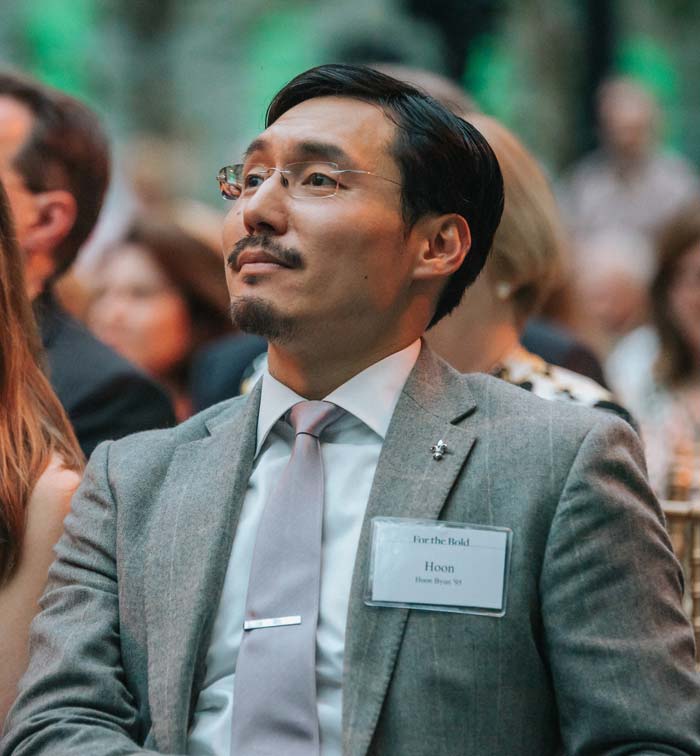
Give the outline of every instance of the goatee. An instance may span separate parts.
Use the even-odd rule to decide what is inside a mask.
[[[235,297],[231,300],[230,309],[230,314],[233,324],[246,333],[258,335],[274,343],[285,343],[293,336],[293,323],[287,318],[278,312],[270,303],[259,297]]]

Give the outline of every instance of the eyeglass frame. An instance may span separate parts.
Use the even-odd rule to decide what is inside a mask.
[[[332,167],[330,172],[335,176],[345,173],[368,175],[376,177],[402,187],[401,182],[395,180],[367,170],[357,169],[341,169],[338,164],[330,161],[295,161],[287,164],[280,168],[275,167],[255,166],[257,168],[264,168],[267,173],[263,182],[272,176],[275,171],[282,176],[292,173],[289,166],[304,165],[315,165]],[[241,186],[240,194],[234,197],[227,194],[223,186],[234,186],[226,177],[229,171],[241,174],[246,164],[239,163],[223,166],[218,172],[216,178],[222,197],[229,201],[236,202],[243,194],[245,188]],[[316,196],[300,196],[290,193],[294,199],[327,199],[336,196],[340,185],[340,180],[336,179],[335,189],[332,193]]]

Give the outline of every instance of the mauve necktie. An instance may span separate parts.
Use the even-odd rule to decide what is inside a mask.
[[[290,459],[267,502],[257,531],[246,600],[244,631],[236,665],[232,726],[232,756],[313,756],[319,754],[319,727],[316,704],[316,631],[318,618],[324,490],[319,436],[323,431],[343,413],[342,409],[328,402],[306,401],[293,406],[288,415],[296,436]]]

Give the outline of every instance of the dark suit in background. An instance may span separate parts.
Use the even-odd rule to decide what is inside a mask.
[[[161,387],[107,346],[98,340],[81,324],[61,308],[50,293],[46,293],[35,301],[35,309],[47,358],[49,378],[55,391],[68,414],[84,453],[88,457],[99,443],[105,440],[119,438],[138,431],[168,427],[176,424],[172,404]]]
[[[190,383],[193,408],[196,412],[240,394],[240,387],[247,369],[256,357],[267,350],[267,341],[258,336],[241,333],[220,340],[201,349],[194,358],[191,372]]]
[[[526,349],[540,356],[547,362],[567,369],[593,379],[602,386],[607,387],[601,364],[591,349],[565,328],[539,318],[532,318],[528,322],[521,336],[521,342]]]

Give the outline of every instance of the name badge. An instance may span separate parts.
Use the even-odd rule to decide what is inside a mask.
[[[378,517],[372,520],[369,579],[365,599],[367,605],[402,607],[417,609],[503,616],[506,610],[507,581],[512,537],[511,529],[453,522]]]

